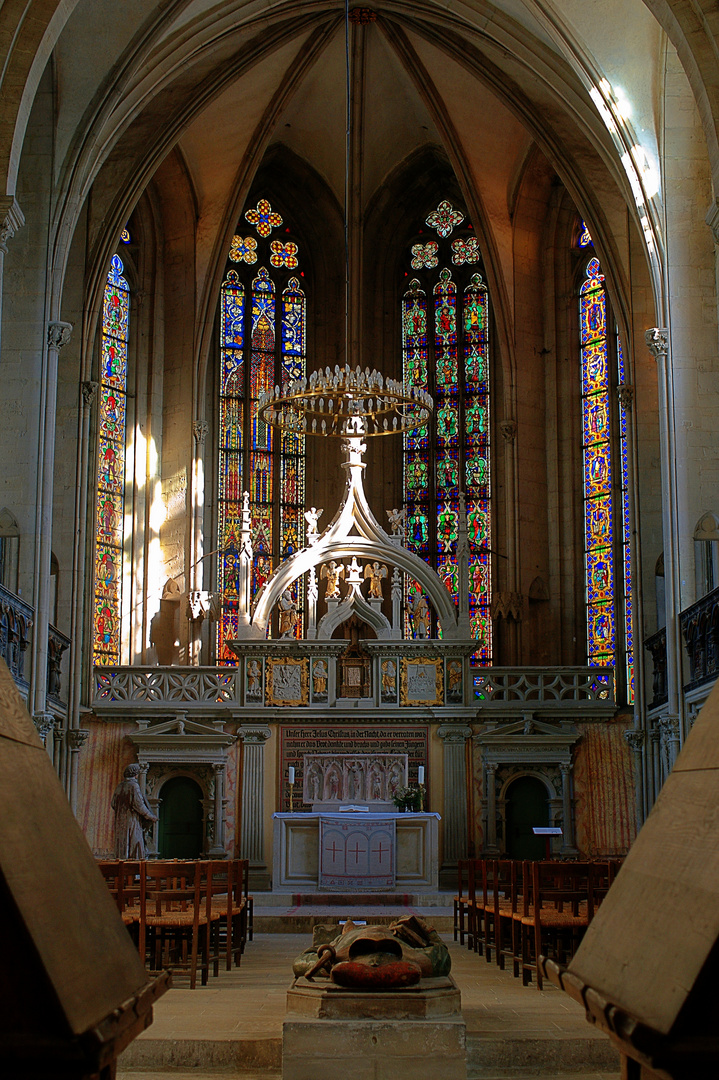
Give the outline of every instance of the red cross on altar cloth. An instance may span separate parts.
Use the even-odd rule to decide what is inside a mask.
[[[353,891],[367,891],[393,889],[395,885],[396,846],[395,819],[387,816],[345,813],[341,817],[320,815],[320,862],[318,883],[320,888]]]

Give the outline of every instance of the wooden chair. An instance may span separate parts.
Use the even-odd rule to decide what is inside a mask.
[[[211,957],[217,971],[219,954],[217,945],[220,916],[212,910],[211,874],[206,863],[187,861],[143,861],[140,866],[140,908],[138,941],[141,958],[154,970],[169,966],[188,966],[190,974],[190,988],[195,989],[198,959],[200,963],[202,986],[207,984]]]
[[[128,882],[128,867],[140,866],[136,863],[130,864],[121,860],[100,860],[97,864],[111,895],[115,901],[123,921],[135,944],[137,944],[137,931],[139,911],[135,902],[139,893],[135,894]]]
[[[231,971],[233,955],[235,966],[239,966],[247,939],[248,929],[247,881],[249,864],[247,860],[234,859],[211,862],[209,870],[211,876],[212,912],[220,918],[223,934],[226,969]]]
[[[467,930],[467,924],[469,900],[469,877],[472,872],[473,860],[459,860],[457,865],[458,875],[457,893],[453,898],[453,940],[464,946]],[[465,891],[465,881],[467,885],[467,891]]]
[[[503,945],[503,933],[506,929],[507,917],[511,917],[513,902],[511,892],[513,859],[491,859],[488,868],[488,887],[487,908],[485,912],[487,950],[493,954],[497,965],[504,970],[505,962],[505,949]],[[516,868],[513,876],[516,884]]]
[[[519,920],[520,940],[520,964],[523,985],[527,985],[534,974],[538,990],[542,990],[542,975],[537,963],[538,956],[542,955],[554,958],[572,957],[594,913],[593,869],[591,864],[534,862],[525,865],[524,886],[525,892],[522,915]]]
[[[477,890],[478,884],[481,880],[483,859],[470,860],[468,871],[467,936],[467,947],[481,955],[483,948],[483,916],[482,899]]]
[[[241,863],[243,870],[243,888],[242,893],[244,901],[245,913],[246,940],[253,940],[254,932],[253,898],[249,892],[249,860],[236,860]]]

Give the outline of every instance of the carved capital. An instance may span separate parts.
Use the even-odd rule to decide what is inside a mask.
[[[33,715],[33,722],[44,744],[49,733],[55,728],[55,718],[53,714],[49,713],[38,713]]]
[[[515,440],[517,429],[517,422],[513,419],[506,419],[499,422],[500,431],[505,442],[510,444]]]
[[[676,716],[665,716],[659,719],[659,726],[662,738],[666,742],[679,742],[679,718]]]
[[[645,341],[648,348],[656,360],[667,357],[669,346],[668,328],[655,328],[647,329],[645,333]]]
[[[83,729],[68,729],[67,734],[68,744],[71,751],[78,752],[84,745],[88,738],[90,733],[89,730]]]
[[[213,771],[216,777],[221,774],[225,773],[226,764],[223,762],[213,762],[212,767]]]
[[[621,383],[617,388],[617,395],[620,406],[626,411],[630,411],[633,405],[634,391],[634,387],[630,384]]]
[[[636,753],[640,753],[643,747],[645,740],[645,732],[638,729],[629,729],[624,732],[624,737],[632,750]]]
[[[73,324],[66,322],[54,321],[48,323],[47,332],[47,341],[48,347],[59,352],[70,341],[73,328]]]
[[[253,745],[263,745],[270,738],[271,734],[270,728],[265,725],[241,725],[238,730],[238,737],[243,743]]]
[[[209,431],[209,423],[205,420],[197,420],[193,422],[193,435],[197,445],[204,445]]]
[[[441,724],[438,729],[438,736],[447,744],[464,744],[468,738],[472,735],[472,729],[468,725],[456,724]]]
[[[498,762],[491,761],[486,763],[485,768],[488,776],[494,776],[497,771],[498,767]]]
[[[81,386],[81,390],[84,406],[87,408],[91,407],[95,399],[100,384],[96,381],[91,380],[82,382]]]
[[[25,223],[24,216],[14,196],[0,196],[0,252],[7,253],[7,243]]]
[[[560,762],[558,766],[560,772],[564,778],[568,778],[572,770],[572,766],[571,762],[565,762]]]
[[[653,728],[649,733],[649,738],[652,743],[658,744],[660,740],[661,734],[660,730],[657,728]]]

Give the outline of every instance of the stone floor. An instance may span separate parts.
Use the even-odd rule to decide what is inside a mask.
[[[280,1080],[282,1027],[292,959],[310,943],[307,934],[256,934],[254,942],[249,943],[240,968],[211,979],[208,986],[191,991],[183,986],[183,975],[176,978],[176,986],[156,1005],[154,1024],[128,1048],[119,1063],[118,1080],[184,1080],[191,1077],[195,1080],[233,1076],[242,1080]],[[467,1026],[468,1080],[519,1080],[525,1076],[557,1080],[617,1080],[619,1073],[618,1057],[607,1040],[586,1023],[582,1010],[568,997],[550,986],[540,994],[535,987],[524,987],[507,972],[451,943],[454,977],[462,993],[463,1012]]]

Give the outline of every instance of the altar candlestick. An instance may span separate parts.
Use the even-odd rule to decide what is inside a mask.
[[[295,768],[291,765],[288,770],[289,777],[289,781],[290,785],[294,785],[295,781]]]
[[[418,768],[418,784],[423,786],[425,778],[425,768],[422,764]]]
[[[290,812],[294,812],[293,797],[294,793],[295,773],[295,769],[292,765],[288,769],[288,776],[290,788]]]

